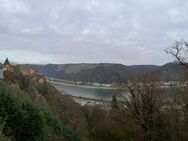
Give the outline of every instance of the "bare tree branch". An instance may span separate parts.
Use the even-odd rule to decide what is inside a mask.
[[[171,47],[166,49],[165,51],[167,54],[171,54],[176,60],[177,61],[182,65],[186,67],[188,70],[187,58],[188,60],[188,42],[187,42],[183,40],[179,41],[175,41],[174,45]]]

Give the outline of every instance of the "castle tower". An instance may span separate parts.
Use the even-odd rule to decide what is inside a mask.
[[[3,65],[3,71],[10,71],[11,66],[9,61],[7,57]]]

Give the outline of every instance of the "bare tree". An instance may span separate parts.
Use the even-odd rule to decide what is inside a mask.
[[[182,87],[180,87],[178,88],[181,94],[180,96],[180,100],[178,97],[178,102],[174,102],[173,104],[174,106],[175,107],[171,106],[172,112],[170,113],[177,113],[180,115],[175,117],[178,117],[182,123],[178,125],[182,128],[184,127],[184,129],[185,133],[188,129],[187,123],[188,123],[188,89],[188,85],[186,82],[185,85]],[[168,54],[172,55],[175,59],[176,63],[177,62],[186,68],[185,71],[185,79],[187,82],[188,76],[188,42],[182,39],[183,40],[177,41],[175,41],[174,45],[169,48],[168,48],[164,51]],[[187,136],[186,134],[182,132],[184,130],[178,130],[178,135],[176,135],[180,138],[186,138]],[[177,120],[176,119],[176,123],[173,124],[177,124]],[[183,127],[180,126],[184,125],[183,126]]]
[[[164,97],[162,97],[162,91],[160,83],[156,78],[151,75],[145,75],[140,78],[136,80],[132,81],[128,81],[128,83],[123,85],[122,88],[125,94],[123,100],[119,100],[119,112],[126,117],[128,112],[132,115],[132,116],[140,125],[143,131],[143,140],[146,141],[151,141],[155,135],[153,135],[157,133],[156,130],[162,127],[163,121],[162,123],[163,118],[163,114],[162,114],[165,109],[166,104],[164,104]]]
[[[187,65],[188,59],[188,42],[186,42],[186,41],[182,39],[181,41],[175,41],[174,45],[171,47],[166,49],[165,52],[168,54],[172,55],[176,60],[177,61],[182,65],[186,67],[188,70],[188,63]]]

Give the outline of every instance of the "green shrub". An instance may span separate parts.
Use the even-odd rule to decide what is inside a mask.
[[[48,86],[45,84],[41,85],[38,85],[37,88],[38,92],[44,96],[48,95],[49,93]]]
[[[6,85],[4,84],[0,84],[0,121],[4,121],[1,123],[4,123],[2,129],[2,131],[5,136],[11,137],[15,140],[18,141],[49,141],[55,140],[78,141],[77,135],[76,134],[72,127],[66,125],[61,122],[57,116],[53,112],[46,108],[41,109],[34,104],[28,99],[25,97],[15,93]]]
[[[21,96],[19,96],[13,93],[10,89],[10,88],[5,85],[0,85],[0,116],[1,118],[6,120],[5,127],[4,125],[3,133],[7,136],[11,136],[16,140],[23,141],[27,140],[28,141],[34,141],[32,140],[39,141],[44,140],[46,135],[45,134],[46,126],[45,124],[45,120],[42,114],[39,109],[27,99]]]

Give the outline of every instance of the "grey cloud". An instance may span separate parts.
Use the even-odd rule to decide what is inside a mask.
[[[134,0],[78,0],[42,0],[38,1],[34,0],[0,0],[0,54],[2,50],[7,56],[9,51],[10,53],[9,57],[14,56],[15,61],[20,61],[49,63],[92,62],[112,62],[128,64],[162,64],[171,60],[164,52],[164,49],[170,46],[175,39],[187,39],[188,35],[187,27],[188,23],[187,13],[188,11],[188,2],[185,0],[160,0],[156,1],[150,0],[144,0],[140,1]],[[20,54],[19,60],[15,57],[14,52],[18,55]],[[21,57],[24,51],[27,55],[27,59],[25,59],[26,56]],[[33,59],[32,54],[35,54],[35,59]]]

